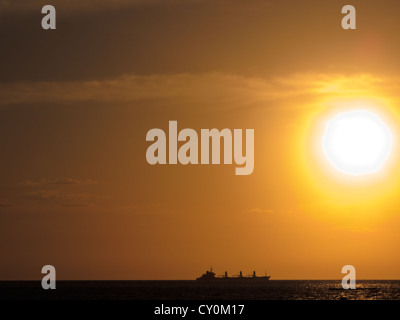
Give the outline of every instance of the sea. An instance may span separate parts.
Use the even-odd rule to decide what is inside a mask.
[[[271,280],[266,282],[236,281],[123,281],[57,281],[55,290],[43,290],[40,281],[0,281],[0,300],[400,300],[400,280],[361,280],[356,282],[356,289],[344,290],[341,285],[341,281],[335,280]]]

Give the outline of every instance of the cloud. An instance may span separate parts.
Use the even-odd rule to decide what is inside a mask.
[[[42,208],[63,207],[93,207],[95,198],[92,194],[78,191],[73,186],[90,185],[99,183],[96,180],[84,179],[62,178],[60,179],[51,179],[29,180],[20,181],[19,185],[21,188],[15,200],[15,204],[19,207],[31,207],[33,206]],[[65,186],[72,186],[68,188],[65,188]],[[0,208],[1,206],[1,200],[0,202]]]
[[[36,191],[30,192],[24,194],[23,198],[21,199],[20,204],[33,204],[41,206],[49,206],[72,207],[83,207],[92,206],[93,204],[89,202],[92,197],[91,195],[84,193],[70,193],[62,192],[58,190],[40,190]]]
[[[274,213],[274,211],[270,209],[262,209],[257,207],[252,209],[251,209],[246,213],[255,214],[269,214]]]
[[[344,226],[338,226],[337,229],[338,229],[349,232],[356,233],[357,233],[376,232],[377,230],[375,229],[363,226],[350,226],[352,227]]]
[[[41,0],[0,0],[0,13],[27,13],[36,11],[40,13],[43,6],[47,4],[53,5],[61,13],[92,12],[115,10],[119,10],[131,7],[139,6],[162,5],[168,5],[188,3],[196,3],[205,2],[208,0],[66,0],[53,0],[49,3]]]
[[[68,178],[64,178],[62,179],[52,179],[54,180],[48,179],[43,179],[34,181],[30,180],[25,180],[19,183],[22,186],[37,186],[56,185],[61,185],[59,186],[66,185],[74,185],[91,184],[95,184],[99,182],[97,181],[88,179],[84,180]]]
[[[6,199],[0,199],[0,208],[5,208],[10,207],[13,205]]]
[[[204,109],[211,104],[214,108],[216,104],[224,108],[253,105],[262,105],[267,102],[284,99],[299,98],[306,96],[320,97],[335,96],[368,96],[379,90],[389,90],[393,93],[397,92],[400,87],[400,79],[391,79],[368,74],[358,74],[350,75],[309,73],[303,74],[291,74],[280,77],[263,78],[259,77],[250,77],[213,72],[215,73],[194,74],[156,75],[149,76],[127,75],[100,80],[59,82],[28,82],[0,84],[0,106],[16,104],[37,103],[74,102],[129,103],[146,100],[167,103],[203,104]]]

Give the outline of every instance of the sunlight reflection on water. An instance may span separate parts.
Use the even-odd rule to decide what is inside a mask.
[[[357,282],[355,290],[343,290],[340,281],[326,280],[315,280],[311,281],[303,280],[291,281],[271,280],[266,282],[256,282],[184,281],[57,281],[57,289],[50,294],[41,288],[40,282],[34,281],[0,282],[0,299],[75,299],[89,300],[93,299],[146,300],[154,299],[159,300],[179,299],[186,300],[220,299],[225,300],[339,300],[400,300],[400,281],[396,280],[378,281],[362,280]]]

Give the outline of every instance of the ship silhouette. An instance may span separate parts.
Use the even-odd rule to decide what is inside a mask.
[[[195,279],[198,280],[259,280],[266,281],[270,279],[272,277],[265,274],[265,276],[257,276],[255,271],[250,275],[243,276],[243,274],[241,270],[238,275],[230,276],[229,277],[227,271],[222,275],[217,276],[213,271],[211,266],[210,270],[208,270],[201,276]]]

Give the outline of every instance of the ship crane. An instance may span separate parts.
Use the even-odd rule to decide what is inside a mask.
[[[226,270],[223,275],[219,275],[216,277],[221,278],[228,278],[228,273]]]
[[[234,275],[233,277],[243,278],[241,277],[243,277],[242,270],[241,272],[240,270],[239,275]]]
[[[253,278],[258,277],[256,275],[256,271],[253,271],[252,275],[248,275],[245,277],[255,277]]]

